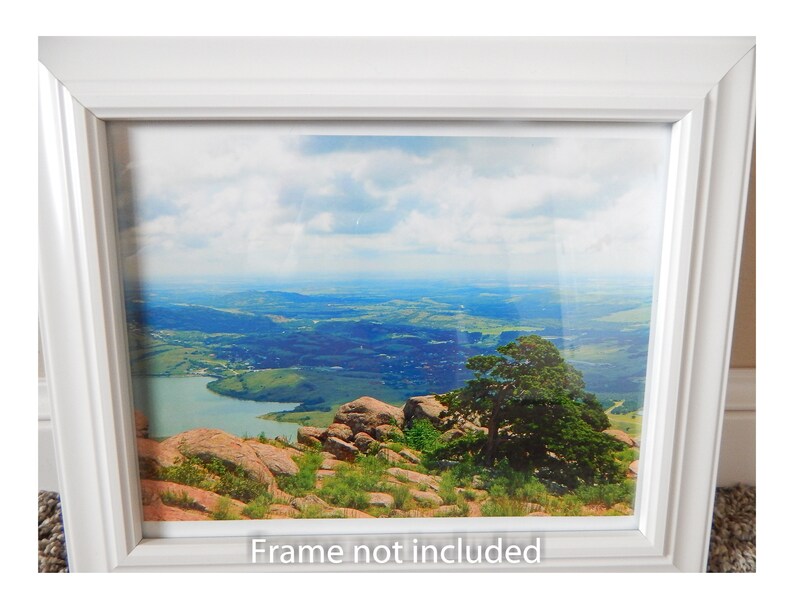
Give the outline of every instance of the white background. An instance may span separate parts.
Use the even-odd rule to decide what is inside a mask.
[[[431,2],[427,0],[301,2],[175,2],[140,0],[133,3],[42,1],[6,4],[1,27],[4,128],[2,154],[5,222],[2,226],[5,333],[1,367],[6,379],[2,484],[4,584],[30,603],[78,602],[82,610],[166,610],[198,607],[202,610],[286,608],[291,611],[374,609],[379,611],[520,609],[565,611],[668,608],[672,602],[687,602],[687,610],[739,610],[759,607],[759,598],[774,598],[787,570],[791,538],[782,512],[791,508],[787,433],[791,431],[790,345],[790,251],[791,169],[790,58],[794,55],[786,12],[760,0],[754,3],[671,0],[656,3],[631,1],[569,2]],[[36,471],[35,415],[36,329],[36,37],[40,35],[189,35],[566,35],[754,35],[758,37],[758,199],[759,205],[758,304],[758,404],[763,405],[758,437],[759,538],[760,561],[758,575],[674,576],[466,575],[460,574],[397,576],[350,575],[240,576],[139,576],[134,580],[100,575],[59,580],[47,575],[37,576],[34,542]]]

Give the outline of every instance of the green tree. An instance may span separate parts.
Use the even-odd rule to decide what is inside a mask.
[[[602,432],[609,423],[595,397],[585,392],[582,374],[566,362],[552,343],[536,335],[521,337],[497,349],[499,355],[483,355],[471,357],[466,364],[475,376],[462,388],[437,397],[447,408],[443,415],[455,421],[466,420],[482,426],[488,431],[473,448],[471,438],[466,440],[467,449],[475,451],[487,466],[493,466],[496,460],[504,458],[515,468],[532,469],[572,488],[582,483],[610,482],[618,477],[618,465],[613,456],[621,445]]]

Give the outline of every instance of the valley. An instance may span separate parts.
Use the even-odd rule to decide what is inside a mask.
[[[642,405],[651,307],[650,284],[628,280],[579,280],[561,288],[555,280],[537,279],[519,283],[490,279],[469,281],[453,280],[316,282],[301,284],[256,283],[218,284],[162,284],[127,290],[127,315],[133,376],[184,377],[212,377],[206,388],[217,394],[248,400],[297,404],[296,409],[262,414],[265,419],[308,426],[328,427],[338,406],[360,396],[371,396],[399,406],[412,396],[446,392],[461,387],[471,376],[464,363],[473,355],[496,353],[496,348],[530,332],[553,341],[567,361],[583,373],[587,388],[607,408],[619,402],[609,416],[636,431]]]

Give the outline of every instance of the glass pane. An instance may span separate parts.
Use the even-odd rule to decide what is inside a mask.
[[[650,325],[661,245],[670,140],[669,125],[477,125],[115,122],[109,128],[146,520],[420,517],[593,516],[632,515],[642,427]]]

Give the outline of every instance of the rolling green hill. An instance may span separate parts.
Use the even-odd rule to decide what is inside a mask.
[[[361,396],[372,396],[387,402],[400,405],[408,398],[405,393],[388,387],[374,375],[367,373],[318,368],[289,368],[254,371],[217,380],[207,385],[212,392],[244,399],[271,402],[288,402],[299,403],[297,410],[268,414],[262,418],[316,425],[327,420],[329,424],[336,409],[341,405]]]

